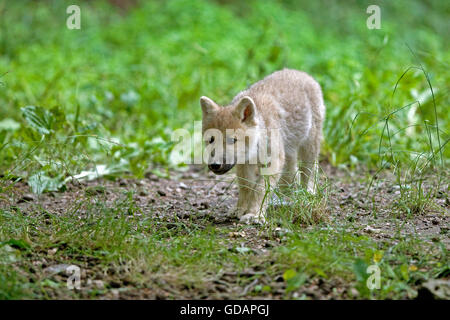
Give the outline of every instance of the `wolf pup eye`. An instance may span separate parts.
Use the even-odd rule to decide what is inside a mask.
[[[209,141],[209,145],[210,144],[214,142],[214,136],[212,136]]]

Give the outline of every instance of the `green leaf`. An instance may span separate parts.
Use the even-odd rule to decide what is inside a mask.
[[[239,253],[246,253],[251,252],[251,249],[247,247],[236,247],[236,251]]]
[[[327,277],[323,270],[318,268],[314,268],[314,271],[320,276],[324,278],[328,278]]]
[[[307,275],[303,273],[294,271],[296,270],[291,269],[284,271],[283,277],[286,281],[287,285],[286,291],[289,292],[299,288],[299,287],[303,285],[307,278]]]
[[[56,106],[52,108],[51,107],[50,112],[54,119],[52,125],[52,129],[55,130],[60,130],[67,122],[66,118],[65,111],[58,106]]]
[[[40,133],[45,135],[50,133],[53,131],[52,128],[55,121],[53,114],[49,111],[41,107],[31,106],[28,106],[21,108],[22,114],[25,120],[27,121],[28,125]]]
[[[19,123],[12,119],[8,118],[1,121],[0,122],[0,131],[3,130],[15,131],[20,128],[20,123]]]
[[[50,177],[46,175],[41,172],[39,172],[29,177],[28,184],[31,188],[33,193],[40,194],[46,191],[58,191],[65,184],[62,176],[58,176],[54,178]]]
[[[406,264],[402,264],[400,267],[400,272],[404,280],[408,281],[409,280],[409,276],[408,265]]]
[[[5,243],[0,243],[0,260],[2,264],[13,263],[19,260],[19,256],[17,253],[18,250],[14,249],[12,246],[8,245]]]
[[[1,245],[8,245],[14,248],[23,249],[31,248],[30,247],[30,245],[25,241],[21,239],[17,240],[18,239],[10,239],[7,241],[1,242]]]
[[[265,292],[271,292],[272,288],[268,285],[264,285],[266,286],[262,287],[262,291]]]
[[[361,282],[365,282],[366,281],[368,277],[367,270],[368,265],[367,264],[364,260],[361,259],[357,259],[354,264],[353,267],[353,269],[357,279],[357,281]]]
[[[256,292],[258,292],[262,291],[262,285],[257,285],[254,287],[254,291]]]
[[[120,98],[122,101],[123,102],[129,106],[133,106],[134,105],[139,101],[140,97],[140,95],[133,90],[130,90],[126,93],[121,94]]]
[[[61,286],[60,283],[58,283],[50,279],[43,279],[45,280],[41,281],[41,285],[44,287],[48,287],[56,289],[60,287]]]
[[[289,269],[285,271],[283,275],[283,279],[286,281],[287,281],[293,278],[297,275],[297,272],[293,269]]]

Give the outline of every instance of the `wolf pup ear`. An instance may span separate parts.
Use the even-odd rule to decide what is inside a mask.
[[[254,102],[252,98],[248,96],[246,96],[241,99],[236,108],[236,114],[240,117],[241,121],[249,124],[256,124],[255,119],[256,111],[256,107]]]
[[[200,99],[200,106],[201,104],[203,114],[205,115],[210,113],[216,111],[218,108],[217,104],[209,98],[205,96],[202,96]]]

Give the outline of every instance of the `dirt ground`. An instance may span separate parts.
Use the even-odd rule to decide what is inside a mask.
[[[107,204],[113,204],[124,190],[136,190],[138,195],[134,198],[143,213],[151,213],[159,217],[172,218],[176,215],[180,219],[202,219],[207,217],[218,225],[236,223],[237,221],[228,217],[227,213],[237,200],[238,192],[233,173],[229,173],[223,176],[217,176],[200,166],[192,167],[187,172],[172,172],[170,180],[149,173],[144,180],[122,179],[115,181],[103,179],[71,183],[65,192],[53,192],[36,195],[31,194],[28,186],[24,183],[19,182],[10,193],[9,199],[2,199],[2,207],[13,205],[26,212],[38,205],[49,212],[63,214],[74,200],[90,194],[102,195]],[[365,225],[367,232],[375,238],[389,238],[396,224],[404,224],[402,232],[406,235],[415,232],[420,235],[448,234],[449,225],[450,202],[448,193],[449,183],[441,185],[437,197],[433,200],[436,207],[429,207],[425,213],[414,215],[407,219],[401,214],[397,217],[392,217],[392,206],[398,198],[400,192],[398,186],[385,177],[379,181],[375,179],[368,193],[368,178],[360,174],[356,175],[346,170],[340,170],[327,164],[322,164],[321,168],[327,180],[329,196],[328,201],[331,216],[338,219],[350,219],[357,225]],[[376,217],[371,213],[374,206],[377,211]],[[438,214],[441,207],[445,214]],[[445,242],[450,244],[447,236]]]
[[[31,212],[38,207],[54,214],[64,215],[76,199],[80,199],[89,195],[93,195],[111,205],[122,195],[124,190],[135,190],[134,200],[142,215],[153,215],[166,220],[210,221],[217,225],[217,228],[227,228],[238,225],[238,221],[227,216],[227,212],[234,204],[237,198],[237,187],[232,173],[221,177],[205,171],[203,167],[192,167],[184,172],[171,172],[171,179],[162,178],[150,173],[144,179],[121,179],[114,181],[103,179],[69,184],[66,191],[45,193],[39,196],[30,193],[28,186],[22,182],[17,183],[13,189],[8,192],[8,197],[0,198],[0,208],[15,208],[25,212]],[[414,233],[430,241],[437,239],[444,243],[448,251],[450,246],[449,229],[450,202],[448,195],[448,184],[442,185],[433,201],[434,205],[421,214],[415,214],[406,220],[404,213],[393,216],[392,207],[397,200],[400,191],[390,179],[376,179],[369,193],[367,191],[367,174],[354,174],[350,171],[335,168],[323,162],[321,167],[328,180],[328,206],[332,221],[349,221],[355,225],[355,232],[363,233],[378,241],[393,239],[398,236],[399,224],[402,235],[407,236]],[[103,282],[108,282],[110,288],[128,286],[128,291],[110,290],[101,298],[165,298],[176,295],[179,299],[192,298],[192,293],[163,284],[157,288],[133,288],[133,280],[117,283],[104,278],[98,286],[103,286]],[[242,287],[233,272],[225,272],[211,280],[212,287],[205,291],[197,293],[196,298],[236,298],[245,297],[247,292],[257,284],[253,281]],[[320,279],[313,279],[301,290],[312,299],[347,298],[346,290],[350,290],[338,277],[322,284]],[[257,225],[239,232],[230,232],[229,237],[244,237],[245,246],[263,255],[266,249],[280,244],[276,241],[260,236]],[[278,284],[272,284],[273,290],[270,296],[262,296],[266,298],[278,298],[283,296],[285,283],[281,280]],[[35,272],[58,272],[53,270],[51,258],[40,262]],[[85,261],[95,279],[102,279],[102,273],[95,269],[96,261],[86,257]],[[248,278],[263,272],[264,270],[248,270]],[[260,277],[258,284],[264,285],[264,280]],[[245,272],[240,272],[239,277],[245,277]],[[332,287],[342,288],[333,291]],[[376,215],[372,212],[376,206]]]

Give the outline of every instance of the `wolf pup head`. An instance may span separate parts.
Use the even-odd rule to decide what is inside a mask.
[[[202,111],[202,130],[203,136],[206,146],[208,168],[213,172],[218,175],[226,173],[237,164],[243,164],[251,158],[253,154],[257,154],[257,139],[254,133],[258,123],[257,118],[257,111],[255,103],[251,97],[245,96],[228,106],[222,107],[207,97],[203,96],[200,100]]]

